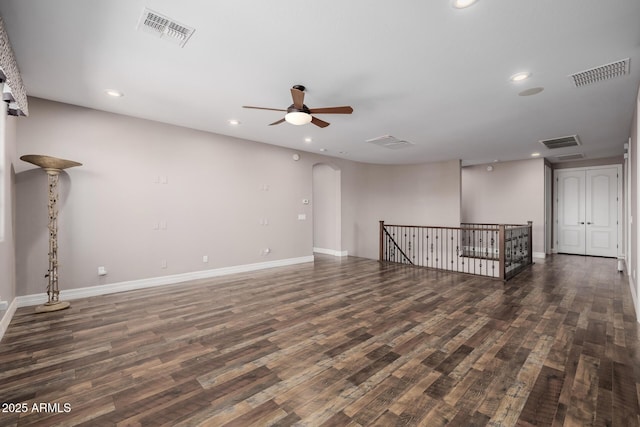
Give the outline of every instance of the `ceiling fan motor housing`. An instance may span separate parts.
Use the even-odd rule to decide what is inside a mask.
[[[307,106],[303,104],[303,108],[301,109],[295,107],[294,104],[291,104],[287,109],[287,113],[296,112],[302,112],[307,114],[311,114],[310,110]]]

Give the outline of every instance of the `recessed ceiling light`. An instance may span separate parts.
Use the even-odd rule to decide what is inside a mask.
[[[112,97],[121,97],[125,95],[121,92],[116,90],[111,89],[107,89],[106,91],[105,89],[105,94]]]
[[[460,9],[468,7],[474,4],[477,0],[454,0],[452,4],[453,7],[456,8]]]
[[[240,124],[240,121],[239,121],[235,119],[231,119],[227,122],[231,125],[235,126]]]
[[[530,72],[520,72],[511,76],[510,79],[511,81],[516,82],[522,81],[527,79],[532,76]]]
[[[305,143],[310,143],[312,142],[312,138],[308,137],[305,137],[304,140]]]
[[[539,152],[535,152],[531,154],[531,157],[539,157],[541,154]]]

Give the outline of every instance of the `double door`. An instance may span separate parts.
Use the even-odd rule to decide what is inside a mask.
[[[557,210],[556,222],[557,226],[556,241],[557,252],[563,253],[611,257],[617,257],[619,243],[620,185],[620,178],[621,170],[620,166],[614,166],[580,169],[557,170],[555,182]]]

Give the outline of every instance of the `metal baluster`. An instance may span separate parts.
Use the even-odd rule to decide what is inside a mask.
[[[424,257],[424,228],[421,228],[420,233],[420,244],[421,250],[420,255],[421,265],[423,265]]]

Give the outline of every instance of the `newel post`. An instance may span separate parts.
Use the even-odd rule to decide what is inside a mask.
[[[528,263],[529,265],[533,264],[533,257],[532,244],[533,238],[532,227],[533,221],[527,221],[528,227]]]
[[[383,261],[383,247],[384,221],[382,220],[380,221],[379,222],[379,262]]]
[[[498,228],[499,254],[499,279],[505,280],[505,239],[505,224],[500,224]]]

